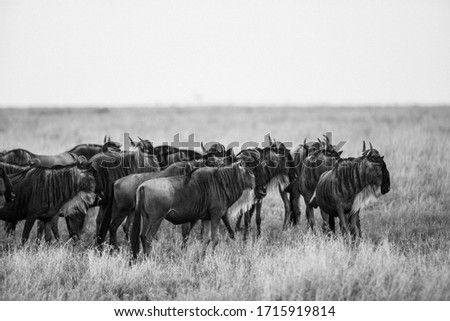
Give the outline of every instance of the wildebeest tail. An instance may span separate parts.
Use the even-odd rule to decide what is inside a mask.
[[[136,201],[135,214],[133,223],[130,235],[131,248],[133,257],[133,259],[136,259],[140,249],[140,241],[141,219],[141,213],[144,209],[143,210],[145,200],[144,197],[144,187],[139,187],[136,193]]]

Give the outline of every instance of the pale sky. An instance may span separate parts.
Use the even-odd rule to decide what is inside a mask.
[[[127,105],[197,105],[224,104],[243,105],[388,104],[450,104],[450,1],[409,0],[301,1],[230,0],[178,1],[58,0],[38,1],[0,0],[0,106]]]

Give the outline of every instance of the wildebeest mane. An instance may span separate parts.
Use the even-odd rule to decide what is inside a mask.
[[[202,191],[208,192],[208,188],[220,199],[226,202],[227,206],[231,206],[239,198],[246,187],[245,177],[241,173],[241,171],[238,166],[234,165],[234,166],[221,167],[217,168],[211,168],[208,170],[197,171],[197,174],[195,182],[198,184]]]
[[[79,190],[76,172],[79,170],[76,164],[72,165],[60,166],[56,168],[43,168],[45,167],[29,168],[29,169],[11,176],[11,181],[14,186],[14,190],[16,195],[15,210],[20,213],[23,212],[30,201],[38,202],[43,209],[56,210],[58,209]]]

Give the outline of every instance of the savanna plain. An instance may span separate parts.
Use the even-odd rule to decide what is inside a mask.
[[[351,246],[340,237],[328,239],[322,235],[320,213],[316,210],[316,234],[308,231],[302,199],[300,225],[282,230],[284,208],[277,192],[271,192],[263,201],[262,237],[257,238],[253,221],[250,240],[244,243],[240,233],[233,242],[222,227],[219,245],[213,254],[210,249],[205,258],[200,257],[201,245],[198,226],[193,232],[186,249],[182,249],[180,227],[164,222],[153,245],[150,256],[130,266],[128,246],[123,234],[119,235],[121,251],[110,254],[109,249],[100,254],[93,246],[96,210],[88,214],[81,242],[68,241],[68,234],[63,219],[59,224],[62,242],[37,245],[32,236],[26,246],[18,246],[23,223],[19,225],[14,236],[6,236],[4,229],[0,229],[0,300],[450,300],[450,147],[450,108],[238,108],[212,107],[208,108],[193,108],[69,109],[0,109],[0,149],[24,148],[39,154],[56,154],[70,149],[78,143],[102,143],[105,133],[123,144],[124,133],[149,139],[156,145],[171,141],[178,132],[183,141],[193,132],[197,141],[219,141],[226,145],[231,142],[261,142],[267,133],[278,140],[300,145],[304,139],[315,140],[327,131],[332,132],[334,144],[345,140],[343,157],[360,156],[363,140],[369,141],[383,154],[391,176],[391,191],[361,213],[363,240],[356,246]]]

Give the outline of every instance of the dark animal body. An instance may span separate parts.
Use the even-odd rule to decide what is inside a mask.
[[[184,224],[201,219],[206,222],[207,235],[204,239],[203,253],[205,253],[207,244],[212,240],[214,248],[217,243],[217,232],[219,221],[232,206],[232,212],[236,212],[242,208],[248,208],[253,204],[255,195],[255,177],[249,168],[244,166],[240,162],[229,167],[213,168],[206,167],[197,169],[186,175],[148,180],[139,186],[136,194],[137,200],[135,218],[131,233],[131,242],[133,255],[135,259],[139,251],[139,241],[141,240],[145,254],[148,254],[151,240],[157,232],[162,221],[166,219],[174,224]]]
[[[263,183],[267,188],[268,191],[275,190],[280,193],[285,190],[291,181],[295,180],[293,160],[289,153],[277,154],[283,149],[279,145],[274,152],[274,147],[270,146],[260,150],[260,148],[247,150],[242,151],[238,156],[242,155],[246,155],[251,152],[255,152],[259,153],[260,160],[266,164],[263,173]],[[250,221],[254,211],[256,210],[256,215],[257,235],[260,236],[261,232],[261,215],[262,199],[253,205],[249,211],[245,213],[244,220],[244,239],[248,238],[247,237]],[[283,202],[285,205],[285,216],[283,226],[283,228],[286,228],[289,221],[290,213],[291,211],[289,201],[286,196],[286,194],[281,194]],[[239,229],[240,221],[242,216],[241,212],[236,224],[237,229]]]
[[[57,155],[41,155],[35,154],[24,149],[14,149],[9,151],[6,151],[0,154],[0,161],[3,162],[19,165],[27,165],[35,159],[39,160],[41,166],[48,167],[59,165],[69,165],[75,163],[78,159],[78,155],[74,153],[69,152],[65,152]]]
[[[113,185],[115,181],[121,178],[132,174],[159,171],[159,167],[155,156],[146,152],[142,152],[139,148],[134,151],[114,152],[109,151],[101,154],[98,154],[91,158],[92,165],[96,170],[96,193],[101,198],[100,207],[97,217],[96,241],[99,245],[103,243],[109,228],[109,224],[111,220],[111,214],[113,195]]]
[[[72,229],[77,231],[82,229],[80,216],[84,216],[88,208],[94,204],[95,200],[95,182],[93,170],[90,164],[82,163],[84,164],[74,164],[66,166],[58,166],[50,168],[38,167],[32,167],[9,176],[14,190],[15,198],[13,202],[9,203],[2,209],[0,209],[0,219],[9,222],[15,222],[26,219],[22,237],[23,242],[27,240],[32,227],[37,218],[46,222],[51,222],[53,218],[60,213],[69,219]]]
[[[207,160],[200,159],[200,160],[178,162],[171,165],[163,171],[146,173],[132,174],[117,180],[114,184],[112,202],[112,216],[109,229],[110,235],[110,244],[117,247],[117,230],[126,217],[127,221],[124,227],[124,231],[127,236],[133,219],[135,210],[136,196],[136,191],[139,185],[148,180],[157,178],[168,177],[183,175],[197,168],[208,166],[216,167],[224,164],[218,157],[215,161],[211,157]],[[183,226],[183,239],[186,240],[191,228],[190,223],[189,226]]]
[[[314,230],[315,223],[314,214],[314,210],[310,202],[322,174],[332,169],[340,158],[342,151],[336,151],[335,146],[331,144],[326,136],[324,141],[306,143],[306,138],[304,144],[298,146],[292,153],[294,160],[297,180],[290,187],[291,205],[293,209],[291,217],[291,221],[294,225],[298,224],[300,217],[300,209],[299,207],[300,195],[303,196],[306,207],[306,217],[311,230]]]
[[[390,176],[385,163],[378,151],[371,147],[370,150],[365,150],[362,157],[344,159],[340,160],[332,169],[321,176],[314,194],[311,200],[311,205],[315,207],[320,207],[323,220],[323,229],[327,232],[330,228],[329,224],[330,218],[339,217],[341,232],[344,234],[348,232],[348,222],[350,222],[350,233],[354,236],[361,236],[361,232],[359,224],[359,211],[371,201],[390,191]]]

